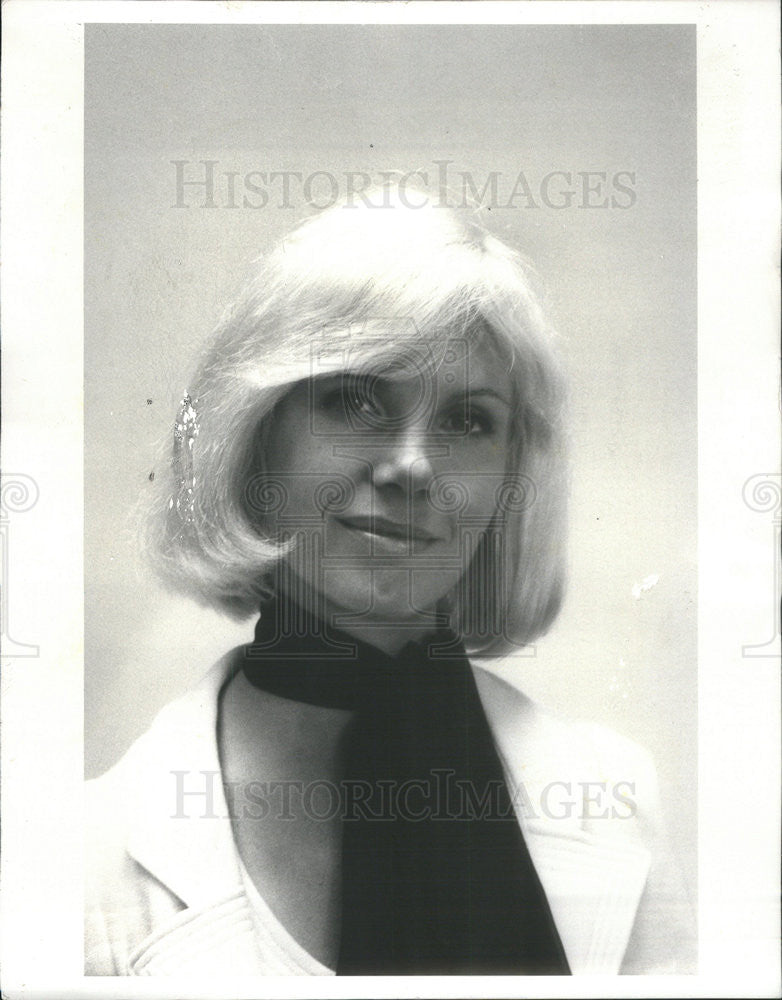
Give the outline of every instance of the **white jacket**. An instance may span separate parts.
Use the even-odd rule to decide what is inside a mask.
[[[162,709],[150,728],[109,772],[88,784],[87,830],[86,975],[171,975],[208,976],[302,974],[302,963],[286,963],[271,932],[259,927],[242,876],[221,781],[216,735],[218,695],[232,663],[230,653],[191,691]],[[601,726],[562,723],[495,675],[473,665],[479,693],[502,760],[528,848],[544,888],[573,973],[693,973],[693,939],[689,907],[663,849],[655,773],[649,756],[632,742]],[[198,777],[213,790],[208,819],[196,808],[177,817],[174,771]]]

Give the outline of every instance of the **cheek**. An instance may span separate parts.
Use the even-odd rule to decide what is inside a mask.
[[[285,527],[294,531],[299,527],[311,534],[313,520],[317,523],[324,513],[324,505],[332,498],[350,490],[353,479],[347,480],[345,460],[335,456],[332,444],[323,438],[312,434],[311,428],[304,415],[299,414],[296,419],[283,420],[275,429],[265,449],[263,479],[275,505],[273,513],[277,527]]]
[[[495,442],[478,439],[474,441],[468,440],[454,447],[451,454],[439,460],[435,467],[435,476],[431,501],[433,506],[453,513],[454,524],[486,527],[494,517],[508,481],[507,468],[509,457],[509,450],[505,439]]]
[[[503,476],[499,474],[475,474],[464,479],[463,483],[466,490],[467,501],[464,508],[460,513],[459,518],[463,526],[467,525],[481,529],[485,529],[493,519],[497,510],[498,497],[503,485]]]
[[[305,433],[306,427],[304,421],[296,414],[283,413],[275,422],[270,432],[265,451],[266,467],[272,474],[287,470],[293,471],[299,468],[306,468],[309,435]]]

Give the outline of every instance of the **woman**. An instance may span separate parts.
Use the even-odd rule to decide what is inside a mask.
[[[562,599],[564,525],[563,384],[548,330],[521,257],[459,213],[433,206],[413,210],[404,192],[386,188],[357,205],[339,205],[304,223],[271,254],[221,323],[176,418],[173,480],[154,508],[148,544],[160,575],[173,587],[239,618],[261,613],[253,642],[227,655],[195,691],[167,707],[118,765],[91,785],[93,835],[86,966],[91,974],[544,974],[681,971],[687,914],[660,851],[653,768],[642,750],[609,731],[560,723],[479,664],[534,640],[552,623]]]

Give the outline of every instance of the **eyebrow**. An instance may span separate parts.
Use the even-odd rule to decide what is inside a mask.
[[[497,400],[509,408],[511,408],[511,402],[503,395],[492,388],[486,387],[487,388],[467,389],[464,393],[465,398],[471,401],[474,397],[489,396]]]
[[[489,386],[472,389],[468,388],[455,388],[443,393],[446,399],[460,397],[470,401],[477,397],[491,397],[512,410],[512,403],[507,397]],[[323,381],[327,381],[332,378],[339,379],[355,380],[359,381],[367,377],[367,373],[346,371],[346,372],[323,376]],[[383,387],[384,389],[394,386],[395,380],[382,375],[372,376],[372,382]]]

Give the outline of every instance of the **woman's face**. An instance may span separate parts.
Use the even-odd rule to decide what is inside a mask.
[[[506,478],[513,390],[506,364],[484,347],[471,347],[464,341],[451,341],[439,351],[423,345],[402,365],[380,369],[375,373],[325,375],[297,384],[275,409],[265,453],[264,496],[274,495],[273,511],[267,504],[264,520],[268,531],[297,536],[298,545],[287,561],[293,577],[323,598],[326,613],[353,613],[357,624],[412,627],[447,594],[465,571],[497,507],[497,494]]]

